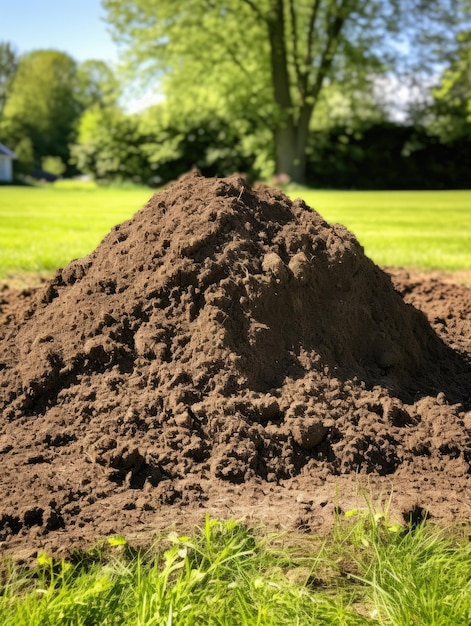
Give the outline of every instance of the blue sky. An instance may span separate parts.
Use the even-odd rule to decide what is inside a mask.
[[[101,59],[112,64],[118,62],[118,48],[107,31],[107,26],[103,20],[104,13],[100,0],[0,0],[0,41],[7,41],[15,45],[19,54],[37,49],[55,49],[66,52],[79,62],[89,59]]]

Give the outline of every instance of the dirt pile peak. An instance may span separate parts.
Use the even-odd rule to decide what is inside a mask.
[[[194,172],[156,196],[131,220],[115,227],[91,256],[72,262],[50,282],[31,321],[18,333],[19,371],[23,390],[17,407],[34,413],[43,412],[57,401],[57,395],[78,377],[111,372],[137,375],[141,367],[166,405],[177,395],[170,390],[179,387],[191,389],[186,405],[215,394],[225,398],[246,391],[264,392],[281,387],[287,378],[299,379],[309,370],[330,368],[338,377],[380,381],[393,386],[408,382],[436,346],[422,315],[405,305],[385,274],[366,258],[355,237],[340,225],[331,226],[300,200],[291,201],[279,191],[266,188],[250,189],[242,178],[206,179]]]

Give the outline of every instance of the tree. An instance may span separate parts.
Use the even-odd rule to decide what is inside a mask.
[[[16,52],[12,45],[8,42],[0,42],[0,120],[2,119],[3,111],[8,97],[11,90],[12,83],[16,73],[18,65],[18,57]]]
[[[237,131],[237,127],[232,126],[229,120],[219,117],[215,111],[206,109],[195,110],[187,116],[173,115],[173,111],[164,101],[145,110],[138,116],[142,152],[146,154],[149,164],[153,171],[156,182],[166,182],[175,178],[196,166],[204,175],[225,176],[237,171],[243,171],[253,178],[260,178],[260,172],[255,161],[252,150],[248,150]]]
[[[104,62],[100,60],[87,60],[79,65],[77,73],[77,97],[79,101],[84,109],[94,106],[102,108],[115,105],[120,95],[120,88],[119,83],[115,75],[109,66]]]
[[[401,55],[401,38],[405,32],[416,56],[419,42],[427,51],[448,38],[447,29],[453,19],[452,6],[461,0],[442,0],[436,3],[427,3],[421,0],[324,0],[190,0],[178,4],[170,0],[102,0],[115,37],[127,47],[130,66],[158,76],[168,100],[194,107],[210,105],[230,112],[230,117],[242,125],[245,119],[271,131],[276,172],[299,182],[304,180],[307,139],[310,124],[325,85],[379,68]],[[421,22],[429,28],[427,34],[421,27]]]
[[[237,136],[231,133],[226,120],[210,115],[189,117],[185,120],[173,118],[163,102],[139,114],[127,115],[116,107],[92,107],[85,111],[80,121],[77,143],[71,147],[73,161],[81,171],[90,175],[100,182],[120,182],[127,180],[152,185],[165,183],[177,177],[195,165],[207,175],[227,175],[236,170],[251,171],[254,160],[246,157]]]
[[[457,36],[458,51],[450,65],[446,68],[442,74],[439,86],[433,90],[434,102],[432,108],[433,120],[431,127],[444,141],[448,141],[463,138],[471,139],[471,29],[462,32]]]
[[[36,50],[21,57],[5,107],[2,131],[13,147],[26,138],[32,142],[35,165],[40,167],[41,159],[46,156],[58,156],[66,164],[69,156],[68,143],[74,139],[78,118],[81,112],[81,106],[76,97],[76,63],[71,57],[64,53],[52,50]]]
[[[66,166],[63,162],[61,158],[56,156],[47,156],[42,159],[41,165],[41,169],[49,173],[59,177],[63,175],[66,170]]]
[[[30,138],[25,136],[18,141],[15,145],[15,153],[17,157],[17,161],[15,163],[15,173],[29,175],[34,168],[35,164],[35,159],[32,142]]]
[[[138,129],[138,121],[134,116],[125,115],[118,107],[111,107],[103,108],[96,106],[85,111],[80,120],[77,142],[72,148],[72,159],[80,171],[91,175],[100,182],[121,182],[127,180],[131,180],[138,183],[148,183],[152,174],[141,146],[142,138]]]

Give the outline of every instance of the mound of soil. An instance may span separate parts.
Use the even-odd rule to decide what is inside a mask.
[[[206,179],[194,172],[155,196],[129,221],[115,227],[90,256],[72,262],[41,288],[0,298],[0,411],[0,448],[2,501],[0,505],[0,539],[5,552],[67,549],[74,543],[92,541],[96,536],[116,532],[130,534],[155,530],[162,524],[194,517],[209,509],[213,514],[264,517],[290,526],[321,527],[332,511],[336,491],[346,506],[354,496],[353,483],[366,475],[370,485],[398,489],[410,502],[398,504],[405,516],[418,503],[439,518],[466,514],[464,489],[469,496],[471,451],[469,317],[437,312],[434,329],[425,315],[406,300],[415,289],[399,272],[393,279],[367,258],[355,237],[340,225],[330,225],[300,200],[292,202],[278,190],[248,187],[242,178]],[[464,296],[470,313],[469,289]]]

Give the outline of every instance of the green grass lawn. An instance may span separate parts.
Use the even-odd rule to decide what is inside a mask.
[[[136,551],[121,537],[111,538],[94,551],[56,563],[44,553],[39,556],[36,568],[24,571],[12,565],[5,567],[0,588],[0,623],[4,626],[77,625],[246,626],[292,626],[377,624],[395,626],[469,626],[471,619],[471,547],[465,528],[451,534],[423,523],[419,527],[391,525],[387,517],[374,515],[371,511],[353,521],[345,519],[338,521],[331,535],[323,540],[309,535],[265,535],[235,521],[219,521],[207,519],[204,527],[190,536],[171,535],[158,539],[152,548],[144,552]]]
[[[13,274],[24,273],[50,272],[67,264],[70,260],[86,255],[96,247],[112,226],[129,218],[152,196],[152,190],[145,188],[101,188],[90,186],[10,187],[0,187],[0,278]]]
[[[365,248],[365,252],[378,264],[421,268],[426,269],[459,270],[471,268],[471,191],[326,191],[302,190],[289,194],[293,197],[298,195],[314,208],[329,222],[337,222],[343,224],[353,232]]]
[[[365,248],[367,254],[378,264],[450,270],[467,269],[471,267],[471,191],[401,192],[358,192],[302,190],[290,192],[292,197],[301,196],[328,221],[342,223],[352,230]],[[152,191],[145,188],[101,188],[89,185],[62,184],[45,187],[0,187],[0,278],[12,275],[52,271],[92,251],[113,225],[131,217],[152,196]]]

